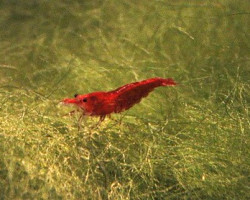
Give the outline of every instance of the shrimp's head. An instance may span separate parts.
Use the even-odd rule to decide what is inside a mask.
[[[94,115],[94,112],[96,108],[99,104],[100,100],[100,92],[96,92],[98,93],[93,93],[81,95],[76,94],[75,93],[74,98],[67,98],[62,101],[62,103],[67,104],[72,104],[83,110],[83,112],[87,115]]]

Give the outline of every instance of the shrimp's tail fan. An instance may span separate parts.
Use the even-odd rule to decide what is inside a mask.
[[[171,78],[168,78],[166,79],[162,79],[162,86],[173,86],[178,84]]]

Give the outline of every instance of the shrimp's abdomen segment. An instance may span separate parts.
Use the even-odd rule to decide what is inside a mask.
[[[126,96],[125,94],[120,94],[118,98],[116,100],[116,105],[115,112],[117,113],[121,112],[130,108],[134,105],[140,102],[142,98],[146,97],[153,89],[154,88],[149,88],[144,85],[143,86],[139,86],[135,88],[132,90],[126,92]]]
[[[153,79],[149,79],[139,82],[137,82],[125,85],[111,92],[114,95],[116,95],[115,102],[115,107],[114,112],[118,113],[128,109],[132,107],[134,105],[140,102],[142,98],[146,97],[152,91],[157,87],[162,86],[176,85],[176,83],[171,79],[155,78],[151,78]]]

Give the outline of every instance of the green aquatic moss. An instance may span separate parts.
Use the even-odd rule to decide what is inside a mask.
[[[38,1],[4,1],[0,3],[0,39],[0,199],[249,199],[248,185],[249,171],[249,32],[249,5],[248,1],[151,1],[50,1],[40,0]],[[69,116],[65,115],[72,109],[58,104],[63,98],[71,97],[76,93],[82,94],[94,91],[108,91],[125,84],[156,76],[171,77],[179,83],[177,87],[158,88],[139,104],[121,114],[114,114],[111,119],[106,119],[100,126],[96,126],[97,118],[86,118],[78,131],[78,115]]]

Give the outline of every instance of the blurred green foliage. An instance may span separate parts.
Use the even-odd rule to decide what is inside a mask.
[[[249,42],[250,2],[229,0],[211,1],[162,0],[146,1],[120,1],[116,0],[100,1],[77,0],[73,1],[24,0],[20,1],[8,0],[0,2],[0,166],[0,199],[249,199],[249,79],[250,75],[249,58]],[[107,91],[128,83],[156,76],[173,78],[180,84],[174,88],[158,88],[139,104],[122,114],[112,115],[113,119],[107,119],[98,127],[94,127],[98,119],[90,118],[85,120],[79,132],[77,128],[77,116],[64,116],[70,109],[57,104],[63,98],[100,90]]]

